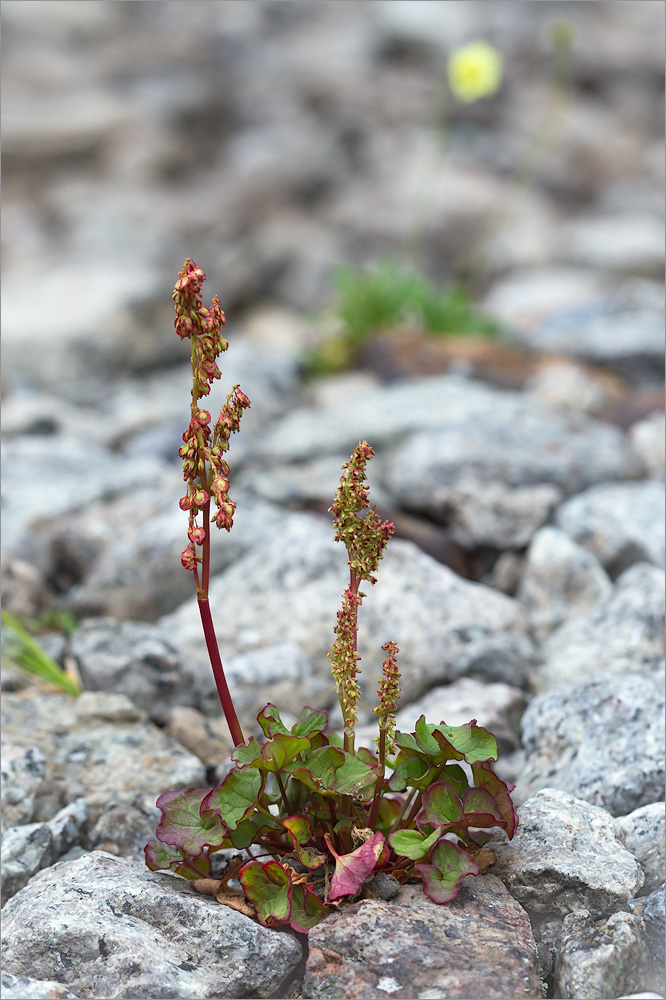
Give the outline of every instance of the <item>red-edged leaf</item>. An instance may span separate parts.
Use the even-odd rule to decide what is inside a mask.
[[[493,797],[485,788],[473,787],[466,791],[463,802],[463,808],[464,814],[461,819],[456,825],[465,828],[471,826],[481,828],[501,825],[501,817],[498,806]]]
[[[377,832],[367,841],[355,850],[345,855],[337,855],[328,837],[324,837],[331,852],[336,859],[336,865],[326,901],[330,902],[347,895],[355,895],[363,884],[371,875],[382,853],[384,845],[384,838],[382,832]]]
[[[493,771],[489,762],[478,762],[472,764],[472,772],[476,786],[486,789],[493,798],[496,803],[501,819],[497,824],[505,829],[508,837],[512,839],[518,824],[518,817],[513,806],[510,793],[515,786],[500,779]]]
[[[422,808],[417,817],[417,822],[420,827],[427,825],[442,828],[456,823],[462,815],[463,809],[461,800],[447,782],[438,782],[429,786],[422,800]]]
[[[274,861],[270,861],[264,864],[258,861],[252,861],[243,867],[239,874],[239,880],[247,897],[255,906],[260,923],[268,927],[278,923],[286,922],[289,918],[291,906],[292,886],[290,877],[281,865]]]
[[[150,871],[172,871],[188,879],[193,880],[204,877],[210,873],[211,867],[210,860],[207,854],[203,853],[195,858],[184,857],[183,852],[168,845],[155,841],[151,841],[144,847],[145,862]]]
[[[335,747],[327,746],[304,754],[302,761],[287,765],[284,769],[312,790],[324,795],[336,795],[347,794],[363,801],[373,792],[375,780],[375,771],[353,755]]]
[[[289,919],[289,923],[294,930],[301,933],[306,933],[313,927],[324,919],[330,911],[324,904],[312,891],[307,885],[292,885],[291,909]]]
[[[433,770],[427,761],[421,756],[416,754],[403,758],[397,765],[389,780],[389,788],[393,791],[401,791],[410,786],[423,790],[428,784]]]
[[[292,728],[291,733],[299,737],[311,737],[315,734],[323,733],[328,725],[328,713],[324,710],[315,710],[308,706],[304,707],[298,720]]]
[[[163,843],[178,847],[186,854],[194,857],[200,855],[206,847],[217,848],[221,846],[226,836],[226,829],[218,814],[208,814],[202,817],[200,812],[202,802],[209,793],[209,789],[188,788],[175,791],[167,791],[160,796],[156,804],[162,815],[156,831],[157,838]]]
[[[300,862],[308,868],[313,869],[320,867],[326,860],[326,856],[312,847],[305,846],[312,837],[312,831],[308,819],[301,814],[288,817],[282,821],[283,825],[287,830],[293,842],[295,851]]]
[[[468,853],[447,840],[441,840],[432,853],[432,864],[414,865],[416,871],[420,872],[423,882],[424,892],[436,903],[445,903],[455,898],[459,891],[461,882],[464,877],[471,874],[477,875],[479,871],[478,866]]]
[[[228,830],[234,831],[240,822],[246,818],[252,811],[261,791],[263,779],[259,771],[255,769],[244,769],[234,768],[225,777],[220,785],[208,792],[202,802],[201,807],[202,816],[214,815],[221,818]]]
[[[429,835],[413,830],[397,830],[389,836],[389,844],[398,855],[416,860],[424,857],[442,835],[441,828],[437,828]]]
[[[278,710],[276,706],[269,703],[262,710],[257,717],[257,720],[261,726],[263,731],[267,738],[272,737],[278,733],[289,734],[289,731],[282,721]]]
[[[444,722],[435,727],[465,760],[471,764],[478,761],[497,760],[497,743],[494,735],[484,728],[477,725],[475,719],[469,723],[461,726],[447,726]]]
[[[296,758],[303,752],[310,749],[311,743],[307,737],[298,737],[288,733],[276,732],[274,736],[262,745],[253,737],[247,743],[236,748],[232,755],[232,760],[242,768],[251,767],[273,773],[280,770]]]

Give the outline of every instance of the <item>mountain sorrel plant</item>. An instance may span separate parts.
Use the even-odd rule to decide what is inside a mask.
[[[394,875],[399,882],[421,882],[425,893],[437,904],[453,900],[465,875],[477,874],[493,853],[482,850],[486,828],[501,827],[513,838],[517,822],[508,785],[492,772],[498,749],[494,736],[473,720],[465,725],[428,724],[422,715],[411,734],[395,731],[395,713],[400,692],[397,644],[388,640],[381,649],[386,653],[376,709],[379,731],[374,749],[354,746],[359,695],[358,611],[364,597],[359,588],[363,582],[374,584],[379,562],[395,527],[379,518],[369,499],[365,467],[374,454],[367,441],[358,444],[344,470],[332,507],[336,540],[345,542],[350,574],[329,655],[343,717],[343,736],[328,729],[328,712],[305,707],[290,729],[283,722],[276,706],[268,703],[257,718],[263,736],[244,740],[227,686],[208,605],[211,495],[218,510],[212,521],[229,531],[235,506],[228,496],[228,467],[222,456],[249,400],[235,385],[211,433],[209,413],[198,405],[220,373],[215,360],[228,346],[220,332],[225,318],[215,297],[209,310],[200,301],[204,273],[188,258],[174,289],[179,336],[191,338],[193,378],[191,420],[181,449],[188,492],[179,505],[189,512],[188,543],[181,561],[193,574],[205,638],[220,698],[235,745],[231,768],[217,788],[188,788],[166,792],[156,801],[161,814],[156,836],[144,849],[150,870],[169,870],[193,881],[196,889],[256,918],[265,926],[284,924],[305,933],[335,908],[358,895],[366,881],[379,871]],[[222,878],[211,878],[211,855],[224,848],[236,851]]]

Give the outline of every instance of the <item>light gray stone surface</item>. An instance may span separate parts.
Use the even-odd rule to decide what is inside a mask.
[[[45,755],[36,747],[14,745],[3,740],[0,782],[1,823],[3,828],[28,823],[32,820],[36,794],[42,783],[46,769]]]
[[[588,912],[583,909],[564,917],[554,978],[554,995],[560,998],[576,998],[580,1000],[597,1000],[639,990],[649,984],[651,978],[650,957],[636,915],[618,911],[602,922],[595,922]]]
[[[466,675],[522,686],[534,653],[521,609],[515,601],[484,586],[465,581],[406,541],[393,539],[379,567],[377,585],[365,587],[366,597],[359,613],[359,650],[361,654],[362,711],[374,707],[383,656],[380,646],[391,638],[398,643],[403,699],[416,699],[432,686]],[[211,581],[210,600],[223,659],[271,645],[277,641],[297,643],[313,663],[313,674],[323,679],[328,690],[328,706],[336,701],[326,654],[334,637],[333,628],[348,579],[346,550],[333,542],[331,526],[323,518],[293,513],[278,536],[269,544],[253,552]],[[194,600],[158,622],[163,634],[177,649],[193,684],[211,689],[211,674]]]
[[[189,883],[164,873],[150,873],[141,862],[118,858],[103,852],[95,852],[75,861],[61,863],[43,872],[11,900],[4,910],[3,956],[5,970],[15,976],[28,976],[44,980],[57,979],[79,996],[131,998],[142,997],[271,997],[301,959],[301,946],[293,936],[268,930],[249,918],[195,892]]]
[[[665,961],[666,957],[666,928],[665,895],[663,884],[647,895],[629,902],[629,909],[638,916],[648,948],[652,957],[653,973],[653,978],[650,986],[663,995],[666,991]]]
[[[573,538],[596,555],[612,576],[616,576],[633,563],[645,561],[664,567],[664,524],[665,510],[663,485],[652,480],[634,483],[604,483],[593,487],[565,502],[557,511],[556,523]]]
[[[13,976],[8,973],[2,972],[1,977],[3,1000],[80,1000],[61,983],[50,981],[36,980],[28,976]]]
[[[561,789],[606,809],[614,815],[623,816],[641,806],[663,799],[664,775],[664,692],[663,674],[630,673],[624,676],[604,675],[540,695],[532,700],[521,720],[522,740],[526,755],[526,762],[519,778],[515,796],[521,801],[543,788]]]
[[[624,675],[633,671],[660,672],[663,665],[664,639],[664,574],[661,570],[644,562],[631,567],[622,574],[605,600],[590,609],[569,619],[547,638],[542,648],[543,662],[534,673],[534,685],[539,692],[577,683],[582,678],[589,678],[602,673]]]
[[[617,821],[620,828],[625,846],[638,860],[645,874],[645,881],[642,892],[647,895],[665,882],[665,809],[664,802],[655,802],[639,808],[625,816],[618,817]]]
[[[518,808],[519,824],[513,840],[509,841],[503,832],[495,834],[489,844],[497,853],[497,862],[492,872],[502,879],[516,899],[529,910],[565,915],[581,908],[587,908],[595,919],[613,912],[623,906],[643,884],[644,877],[638,861],[623,847],[618,824],[607,811],[557,789],[544,788]]]
[[[546,526],[537,531],[530,544],[517,594],[517,598],[525,608],[535,636],[542,641],[556,628],[569,618],[597,605],[612,593],[611,581],[597,559],[587,550],[573,541],[566,533],[552,526]]]
[[[634,423],[629,430],[629,436],[634,449],[643,461],[646,468],[651,476],[662,481],[664,480],[666,426],[665,415],[663,411],[656,411],[643,420]]]
[[[33,875],[41,869],[47,867],[78,843],[81,831],[88,818],[88,812],[84,799],[78,799],[61,810],[47,823],[26,824],[6,829],[2,841],[2,868],[1,875],[3,904],[29,881]]]

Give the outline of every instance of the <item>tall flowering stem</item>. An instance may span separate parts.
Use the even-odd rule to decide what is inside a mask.
[[[188,512],[188,544],[181,557],[184,568],[192,572],[205,639],[220,699],[235,746],[245,743],[225,677],[208,600],[210,573],[210,522],[228,531],[232,528],[235,503],[229,498],[229,467],[224,458],[231,434],[238,430],[243,410],[251,406],[248,397],[235,385],[211,430],[211,412],[200,407],[199,400],[210,393],[213,381],[222,377],[216,360],[229,346],[221,331],[226,322],[218,297],[214,295],[210,308],[203,306],[201,291],[205,276],[203,270],[188,257],[180,273],[172,295],[175,305],[176,319],[174,324],[179,337],[191,340],[192,383],[190,420],[179,454],[183,460],[183,471],[188,490],[180,500],[180,508]],[[217,509],[211,520],[211,500]]]
[[[386,753],[395,750],[393,735],[395,727],[395,713],[400,693],[399,681],[400,675],[396,658],[399,650],[395,642],[389,641],[382,646],[382,650],[388,654],[383,664],[383,673],[378,692],[379,704],[374,710],[378,717],[379,728],[378,745],[378,765],[374,796],[371,807],[368,824],[373,830],[377,820],[385,773]]]
[[[354,753],[354,729],[357,717],[356,708],[360,694],[357,678],[359,655],[357,651],[358,611],[364,595],[359,589],[362,581],[376,583],[375,575],[385,547],[396,529],[390,521],[382,522],[370,502],[366,477],[366,466],[375,454],[367,441],[362,441],[355,449],[348,463],[343,464],[343,473],[330,511],[334,516],[335,540],[344,542],[347,549],[350,574],[349,584],[343,595],[342,609],[337,616],[338,621],[334,630],[337,637],[328,654],[344,719],[344,746],[346,751]]]

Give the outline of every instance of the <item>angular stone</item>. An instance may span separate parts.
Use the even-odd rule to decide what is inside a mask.
[[[575,683],[582,677],[592,677],[601,673],[622,675],[633,671],[658,672],[662,669],[664,649],[664,575],[662,569],[640,562],[624,572],[606,598],[588,611],[571,618],[548,637],[543,646],[543,662],[535,672],[533,679],[534,686],[539,692]]]
[[[29,881],[36,872],[50,863],[51,857],[51,834],[47,824],[35,823],[6,829],[3,834],[2,849],[2,871],[1,875],[2,889],[2,905]]]
[[[301,960],[301,946],[292,935],[268,930],[245,916],[195,892],[189,883],[164,873],[150,873],[142,863],[96,851],[75,861],[60,863],[36,876],[4,909],[3,966],[11,975],[64,982],[75,995],[93,997],[268,997],[277,994],[280,987]]]
[[[439,906],[424,895],[420,886],[403,886],[395,901],[365,900],[326,919],[310,932],[303,995],[309,998],[344,998],[363,1000],[384,998],[431,1000],[441,997],[472,998],[541,997],[541,987],[536,965],[535,945],[527,915],[511,898],[501,882],[493,875],[466,878],[455,901]]]
[[[604,810],[557,789],[545,788],[518,807],[519,825],[513,840],[508,842],[505,834],[496,833],[488,844],[497,852],[497,862],[492,872],[502,879],[516,899],[530,910],[564,915],[582,907],[588,909],[594,918],[606,915],[623,906],[643,883],[643,873],[636,859],[623,847],[619,829],[614,819]]]
[[[28,823],[32,820],[36,795],[43,781],[46,771],[46,763],[43,753],[35,746],[19,746],[3,741],[0,786],[1,820],[2,828]]]
[[[642,892],[647,895],[665,882],[665,809],[664,802],[655,802],[637,809],[625,816],[618,817],[617,821],[626,849],[634,855],[641,865],[645,876],[645,881]]]
[[[526,763],[519,779],[515,795],[520,802],[541,788],[557,788],[609,810],[614,815],[623,816],[639,807],[662,799],[664,782],[664,700],[663,675],[631,673],[624,676],[605,675],[536,697],[530,703],[522,719],[522,740],[526,753]]]
[[[359,614],[359,651],[362,657],[360,682],[362,690],[361,711],[373,711],[383,656],[380,646],[391,638],[399,644],[402,694],[405,702],[418,698],[432,686],[467,675],[521,686],[534,656],[522,613],[516,601],[483,586],[465,581],[405,540],[392,540],[379,567],[377,585],[365,587],[366,596]],[[345,549],[333,542],[331,526],[324,519],[301,513],[292,515],[274,541],[247,556],[211,581],[210,599],[223,662],[240,653],[274,645],[276,639],[297,644],[311,660],[313,675],[307,683],[323,682],[320,707],[328,707],[336,701],[326,654],[334,637],[333,628],[348,579]],[[201,690],[212,689],[212,675],[205,648],[196,602],[191,601],[158,623],[166,639],[178,649],[184,668]],[[301,701],[300,685],[295,686],[288,705],[280,706],[299,713]]]
[[[642,936],[638,918],[632,914],[617,911],[604,921],[596,923],[585,909],[564,916],[554,979],[554,996],[579,1000],[597,1000],[601,997],[614,997],[643,988],[651,977],[650,957]]]
[[[591,553],[576,543],[564,532],[552,526],[540,528],[533,537],[528,551],[523,574],[516,597],[525,608],[532,628],[537,638],[541,641],[567,619],[598,604],[612,593],[611,581],[598,561]]]
[[[80,1000],[60,982],[35,980],[27,976],[14,976],[2,971],[1,976],[3,1000]]]
[[[646,944],[652,957],[653,977],[649,985],[663,994],[666,989],[665,963],[666,955],[666,926],[665,893],[663,884],[646,896],[629,902],[629,909],[639,917]]]
[[[172,708],[164,731],[167,736],[179,743],[201,760],[207,768],[218,766],[229,757],[234,748],[227,724],[223,717],[210,718],[195,709],[183,706]]]
[[[631,483],[604,483],[594,486],[564,503],[557,511],[556,523],[580,544],[589,549],[614,577],[636,562],[647,561],[663,568],[665,563],[664,548],[664,526],[665,510],[663,485],[654,481]]]

